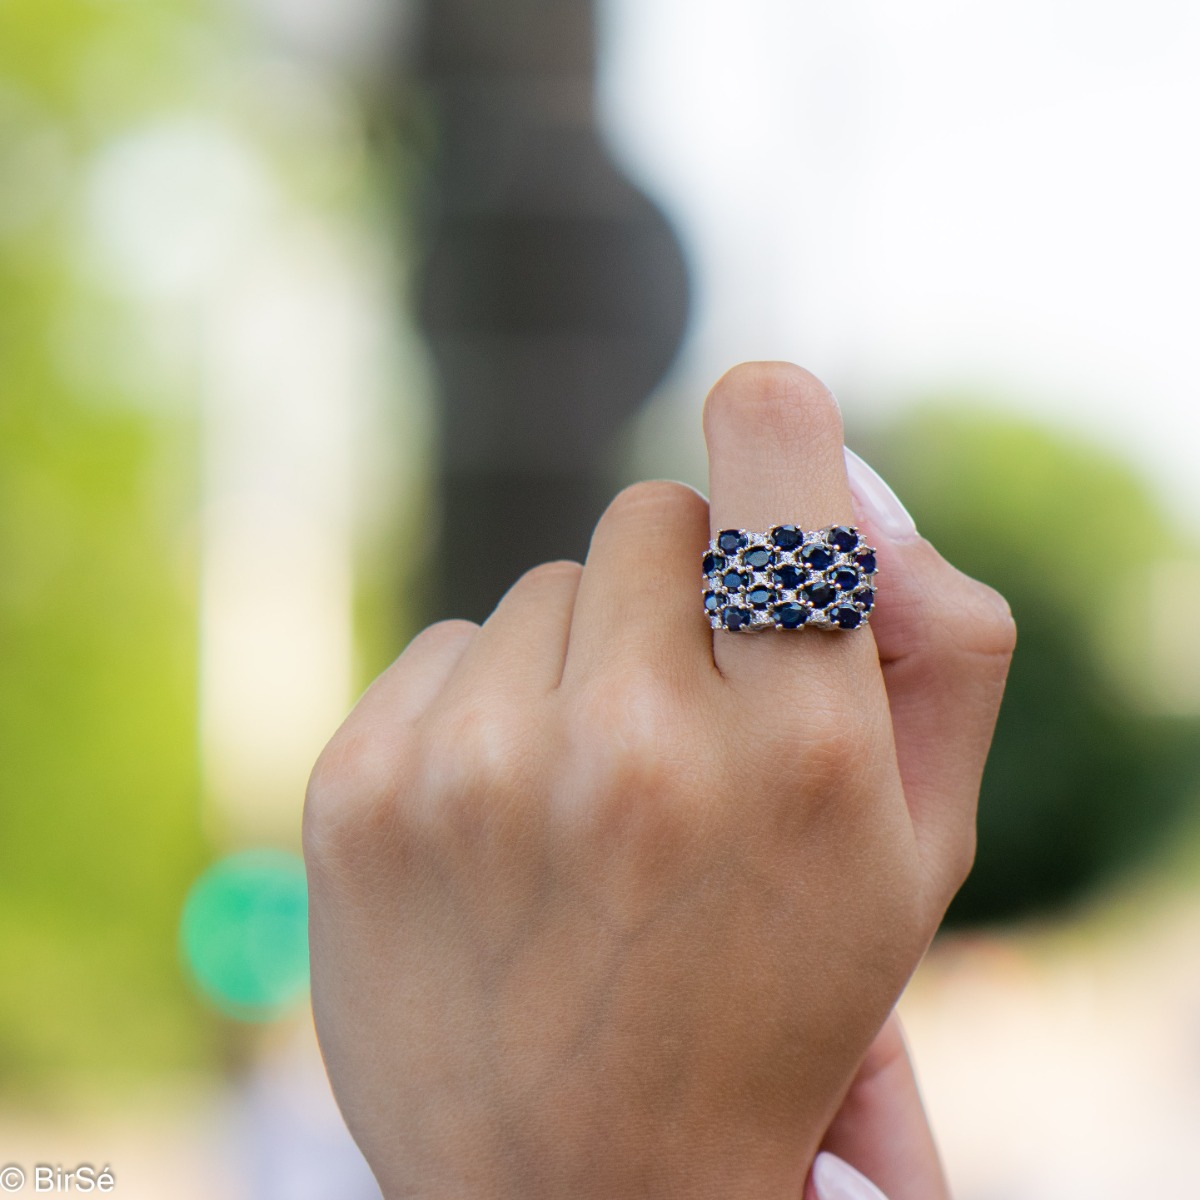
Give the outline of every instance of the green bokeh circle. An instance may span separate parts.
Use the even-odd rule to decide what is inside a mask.
[[[214,864],[194,883],[184,904],[180,927],[181,949],[189,970],[204,994],[223,1013],[242,1020],[269,1020],[305,994],[309,977],[307,930],[307,887],[303,862],[298,856],[281,851],[259,850],[234,854]]]

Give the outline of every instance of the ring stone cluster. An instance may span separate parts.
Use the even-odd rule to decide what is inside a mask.
[[[755,632],[767,629],[819,628],[846,631],[867,625],[875,597],[876,553],[851,526],[837,525],[807,532],[787,523],[764,533],[735,528],[723,530],[711,542],[702,562],[704,611],[713,628],[736,632]]]

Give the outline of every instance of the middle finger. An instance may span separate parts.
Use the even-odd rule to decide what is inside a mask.
[[[826,388],[809,373],[788,363],[763,362],[736,366],[715,384],[705,404],[704,421],[710,468],[710,520],[713,539],[723,530],[741,528],[762,533],[786,523],[807,531],[835,525],[853,526],[853,511],[843,454],[843,427],[837,404]],[[872,635],[865,628],[851,631],[803,629],[748,633],[714,632],[714,658],[722,674],[734,682],[778,693],[780,689],[807,689],[817,680],[836,686],[880,674]]]

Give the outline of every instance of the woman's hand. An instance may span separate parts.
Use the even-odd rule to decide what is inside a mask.
[[[803,1200],[949,1200],[949,1191],[921,1100],[898,1018],[893,1013],[875,1039],[864,1058],[822,1144]]]
[[[780,363],[737,367],[716,384],[705,407],[712,503],[678,483],[643,483],[620,493],[596,527],[586,565],[549,563],[520,578],[482,627],[450,621],[427,628],[371,687],[316,764],[306,807],[314,1013],[331,1080],[347,1121],[388,1197],[750,1198],[800,1197],[814,1154],[858,1067],[972,862],[975,797],[1014,637],[1004,601],[946,565],[865,475],[856,482],[861,527],[879,549],[880,583],[873,632],[713,634],[700,612],[699,563],[712,530],[793,522],[807,528],[854,521],[838,411],[827,391],[805,371]]]

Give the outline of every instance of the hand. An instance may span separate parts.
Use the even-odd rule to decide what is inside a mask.
[[[338,1102],[387,1197],[794,1198],[855,1070],[918,960],[973,858],[975,797],[1014,639],[1002,599],[952,569],[886,506],[863,514],[880,555],[879,601],[871,632],[714,635],[699,613],[698,565],[712,528],[852,522],[839,412],[826,390],[806,372],[781,363],[737,367],[716,384],[705,407],[712,504],[682,484],[640,483],[617,496],[596,527],[586,565],[549,563],[521,577],[482,627],[450,621],[426,629],[370,688],[315,766],[305,813],[305,850],[310,874],[313,1001],[318,1033]]]
[[[803,1200],[949,1200],[950,1196],[929,1125],[924,1112],[898,1017],[893,1013],[871,1045],[823,1141]]]

